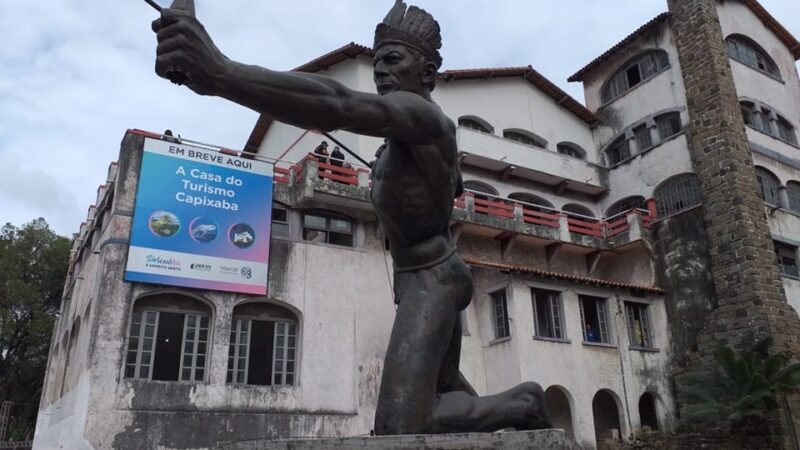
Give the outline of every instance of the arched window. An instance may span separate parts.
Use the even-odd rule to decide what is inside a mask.
[[[546,200],[538,196],[532,194],[526,193],[513,193],[508,196],[509,199],[515,200],[533,205],[540,206],[547,208],[553,209],[553,204]]]
[[[781,186],[780,180],[770,171],[762,167],[757,166],[755,169],[759,187],[759,197],[766,203],[773,206],[780,206],[780,199],[779,190]]]
[[[624,135],[619,137],[615,140],[606,148],[605,153],[608,165],[613,166],[631,157],[630,146],[625,136]]]
[[[654,50],[639,55],[633,58],[620,67],[606,83],[601,90],[601,97],[602,103],[607,103],[624,93],[659,73],[664,71],[669,67],[669,63],[667,53],[662,50]]]
[[[793,211],[800,213],[800,182],[794,181],[790,181],[786,184],[789,203],[788,208]]]
[[[663,182],[655,189],[654,194],[656,202],[658,217],[664,217],[678,212],[701,203],[698,178],[692,173],[685,173],[670,178]]]
[[[652,430],[655,431],[659,430],[658,420],[656,410],[656,404],[654,396],[646,391],[640,398],[639,403],[639,408],[640,422],[642,427],[648,427]]]
[[[606,213],[606,217],[612,217],[623,212],[633,209],[646,209],[645,200],[643,196],[631,196],[622,199],[613,204],[611,207],[609,207]]]
[[[463,186],[465,190],[471,190],[469,191],[479,192],[496,196],[498,195],[498,191],[495,188],[488,184],[480,181],[473,180],[463,181]]]
[[[586,151],[576,144],[569,142],[561,142],[557,144],[557,152],[560,154],[580,159],[586,159]]]
[[[307,241],[353,247],[354,245],[354,236],[355,222],[351,219],[343,215],[337,213],[326,211],[311,211],[305,213],[303,221],[303,239]]]
[[[765,50],[752,40],[742,35],[730,35],[726,40],[730,57],[744,64],[778,79],[781,79],[780,71],[775,63]]]
[[[595,217],[594,213],[590,210],[582,205],[571,203],[572,204],[567,204],[562,207],[562,211],[587,217]]]
[[[528,131],[516,129],[507,129],[503,131],[503,137],[507,139],[516,141],[525,145],[533,146],[543,148],[547,148],[547,141],[541,137]]]
[[[296,385],[298,345],[298,321],[296,315],[287,309],[276,305],[262,302],[251,302],[234,307],[230,339],[227,376],[227,383],[257,385]]]
[[[798,144],[794,126],[784,117],[776,112],[769,106],[751,101],[740,101],[741,110],[745,124],[761,132],[769,135],[777,139],[788,142],[794,145]]]
[[[659,132],[659,141],[662,142],[679,133],[682,131],[682,125],[680,115],[680,113],[676,111],[663,114],[655,117],[655,122]]]
[[[147,296],[141,298],[134,304],[128,338],[127,354],[125,364],[125,378],[173,381],[204,381],[207,369],[212,311],[207,304],[193,297],[172,293]]]
[[[478,117],[474,116],[463,116],[458,119],[458,124],[459,126],[467,128],[484,133],[493,134],[494,129],[489,123],[482,119]]]

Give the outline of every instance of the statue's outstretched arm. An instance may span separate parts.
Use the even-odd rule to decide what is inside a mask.
[[[354,91],[334,80],[320,75],[294,72],[280,72],[232,61],[219,50],[202,25],[190,10],[182,8],[162,9],[162,16],[152,24],[158,38],[156,73],[162,77],[175,80],[175,74],[182,74],[181,82],[198,94],[220,96],[286,123],[300,127],[324,130],[344,129],[361,134],[399,139],[411,143],[428,143],[439,139],[445,128],[437,107],[417,94],[405,92],[394,92],[383,96]]]

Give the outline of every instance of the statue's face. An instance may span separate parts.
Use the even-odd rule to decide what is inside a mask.
[[[404,91],[422,93],[426,88],[423,82],[425,67],[425,61],[412,52],[408,47],[400,44],[387,44],[381,46],[377,49],[373,60],[374,72],[374,80],[379,94],[383,95],[396,91]]]

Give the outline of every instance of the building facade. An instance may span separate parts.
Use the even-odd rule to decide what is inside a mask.
[[[708,194],[714,178],[697,172],[696,139],[704,126],[693,121],[697,98],[706,94],[681,67],[686,57],[675,16],[682,13],[671,4],[671,12],[656,17],[570,78],[585,84],[585,107],[530,67],[443,71],[432,97],[455,123],[466,194],[456,200],[451,229],[475,280],[474,298],[463,314],[462,373],[480,395],[492,394],[528,380],[541,384],[556,425],[588,449],[603,440],[629,436],[644,428],[670,431],[677,426],[672,374],[694,364],[708,339],[707,323],[719,307],[719,244],[711,245]],[[369,170],[346,156],[343,166],[308,155],[326,137],[260,117],[241,156],[276,162],[267,297],[122,282],[144,138],[168,138],[132,129],[124,135],[120,154],[76,238],[59,323],[55,329],[34,448],[212,448],[226,442],[265,438],[348,436],[370,434],[383,359],[393,318],[392,263],[369,200]],[[800,83],[795,65],[800,44],[754,0],[687,0],[712,5],[720,27],[724,49],[748,143],[753,194],[761,197],[756,208],[770,235],[769,263],[784,303],[800,309],[800,280],[796,265],[800,234],[800,163],[796,128],[800,122]],[[371,50],[352,43],[296,69],[325,74],[356,90],[373,91]],[[382,141],[339,131],[332,137],[368,160]]]

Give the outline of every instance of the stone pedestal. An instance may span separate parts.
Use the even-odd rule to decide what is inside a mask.
[[[343,450],[366,449],[389,450],[557,450],[577,450],[581,448],[565,437],[563,430],[538,430],[536,431],[492,433],[476,433],[429,435],[414,435],[313,439],[291,440],[260,440],[221,445],[217,450]]]

